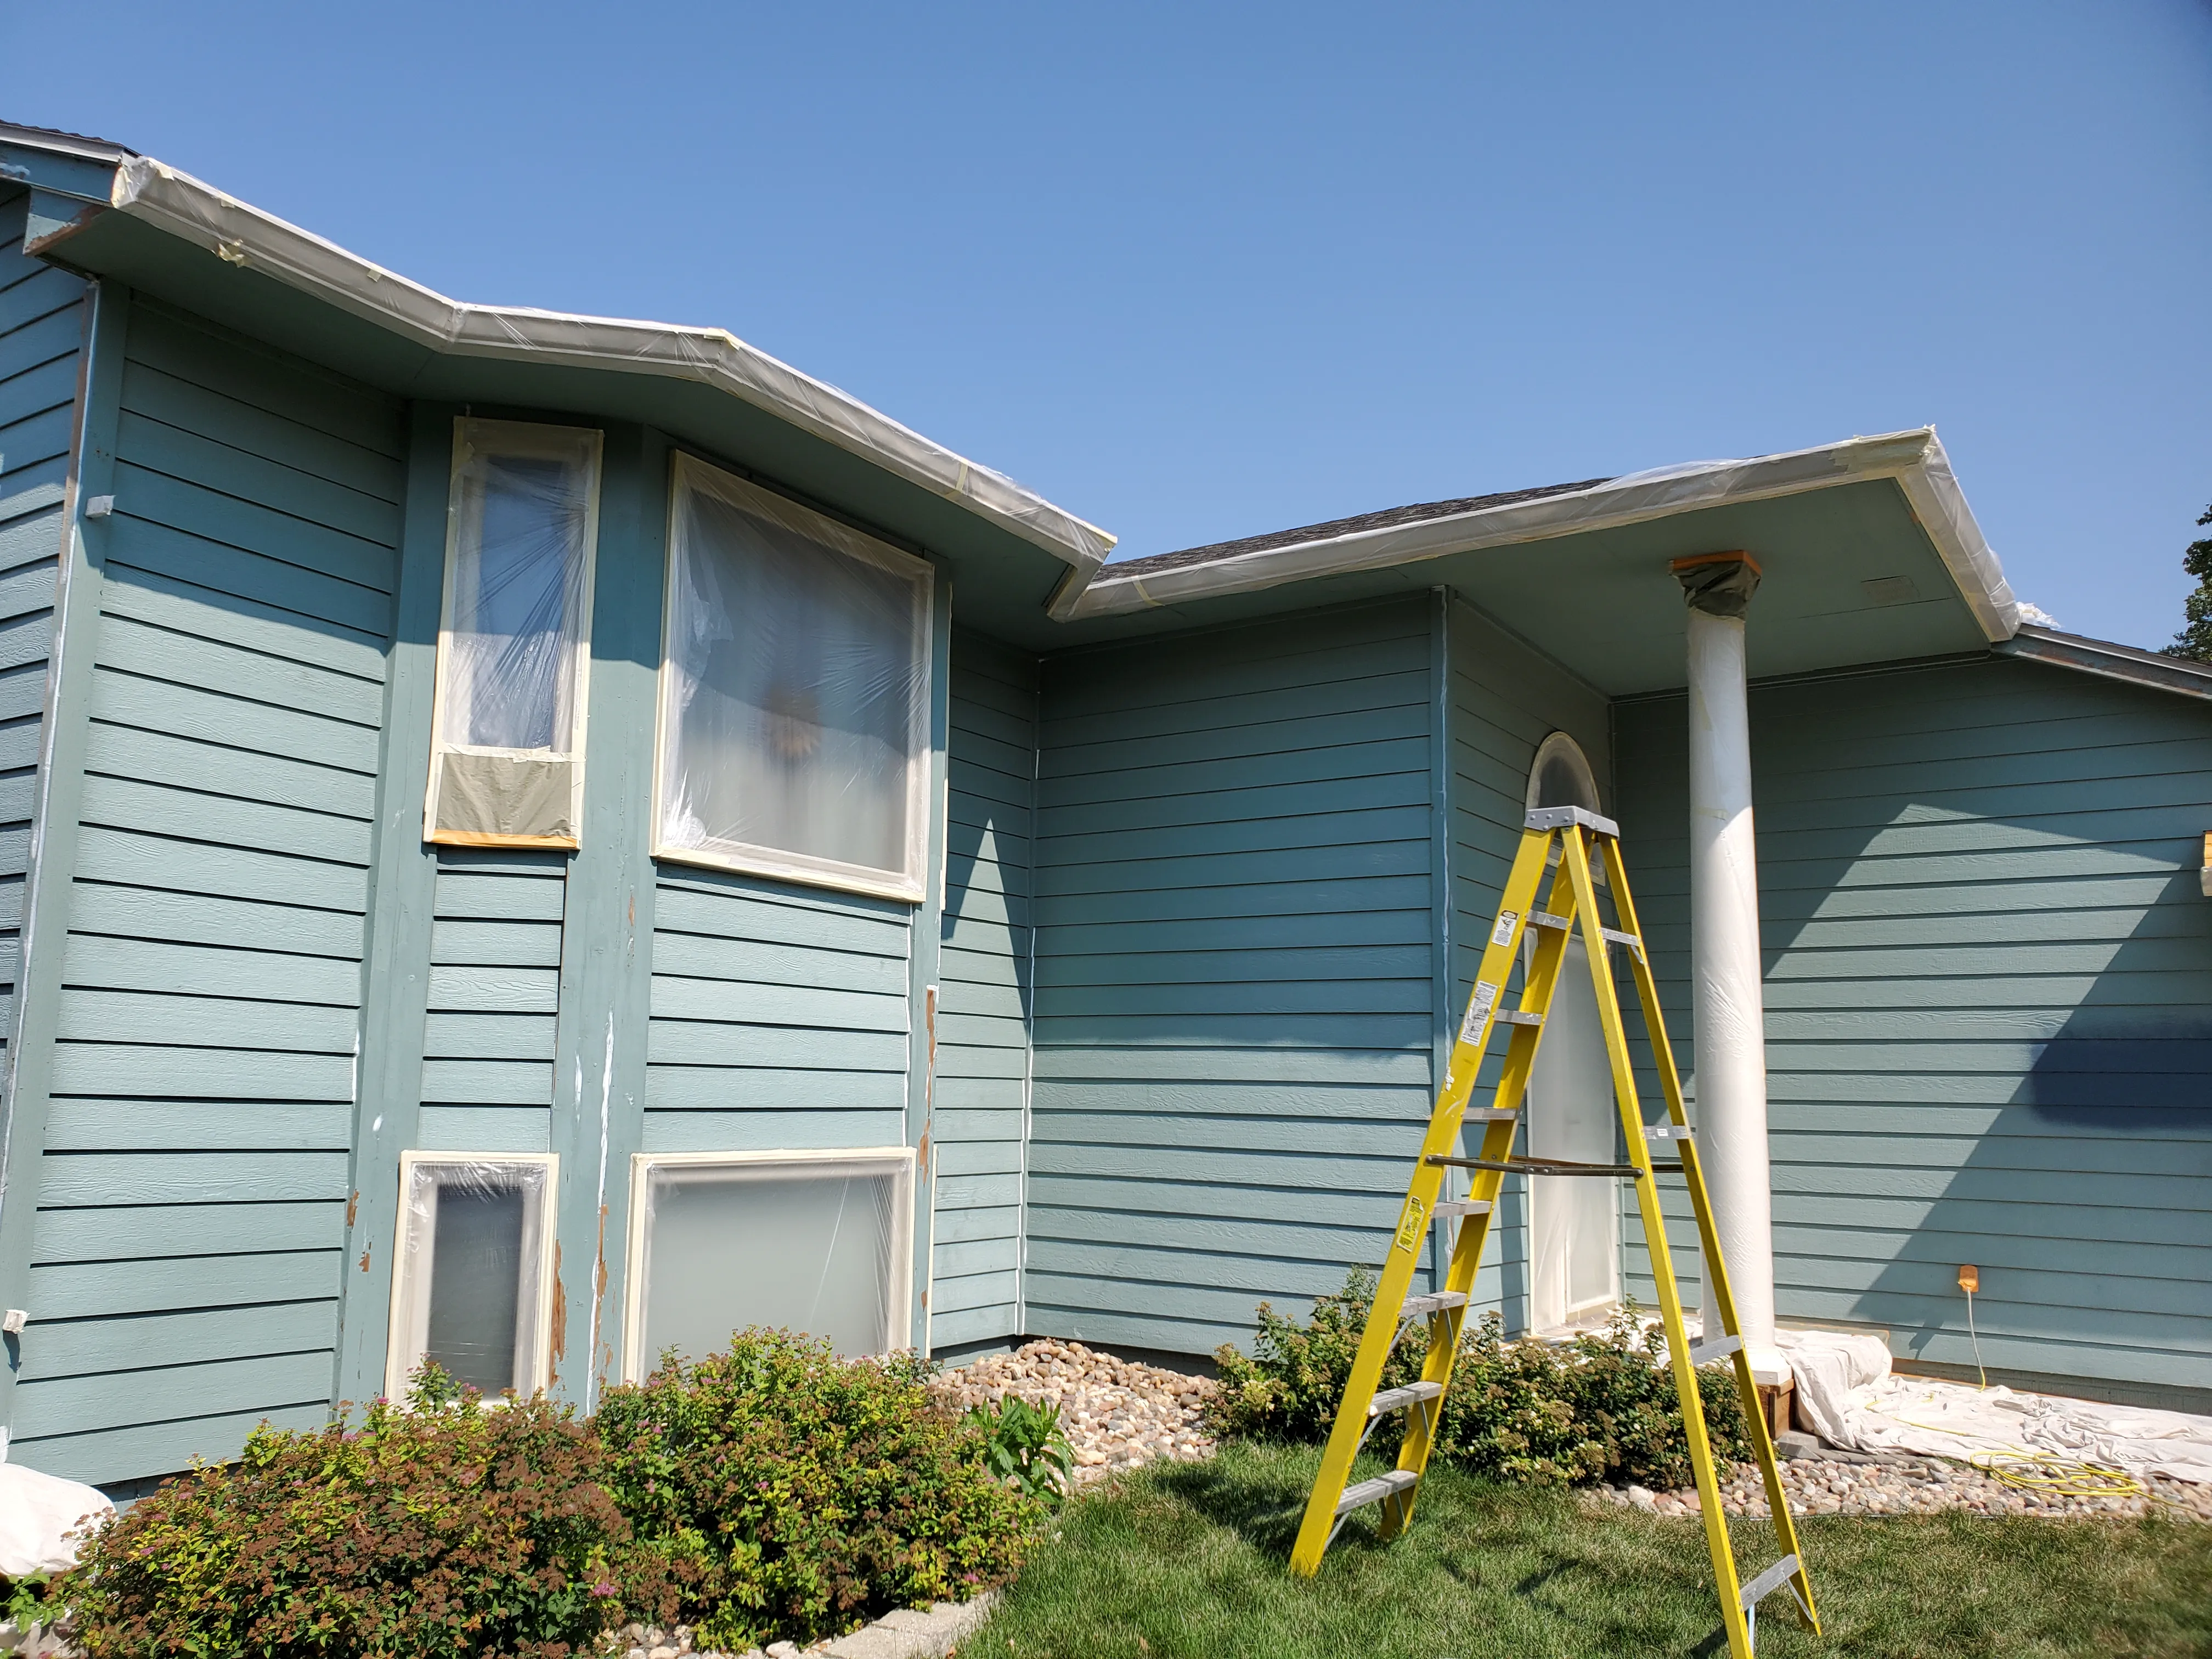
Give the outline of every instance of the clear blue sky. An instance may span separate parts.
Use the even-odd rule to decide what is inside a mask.
[[[722,325],[1106,526],[1136,555],[1378,507],[1936,423],[2016,590],[2078,631],[2156,646],[2179,624],[2182,550],[2212,494],[2212,17],[2203,0],[1745,5],[474,6],[81,5],[0,0],[0,117],[96,133],[137,147],[457,297]]]

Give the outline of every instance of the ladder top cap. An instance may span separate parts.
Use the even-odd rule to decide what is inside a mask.
[[[1545,831],[1563,829],[1571,824],[1578,824],[1597,834],[1617,839],[1620,832],[1615,822],[1576,805],[1531,810],[1527,814],[1525,823],[1528,830]]]

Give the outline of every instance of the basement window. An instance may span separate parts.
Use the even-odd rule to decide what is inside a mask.
[[[404,1400],[413,1372],[426,1360],[435,1361],[457,1381],[495,1396],[507,1388],[526,1395],[548,1384],[553,1234],[548,1209],[556,1161],[554,1156],[410,1152],[402,1155],[400,1212],[386,1383],[387,1396]]]
[[[634,1158],[625,1376],[640,1381],[669,1350],[690,1358],[727,1350],[733,1334],[750,1327],[781,1328],[829,1340],[841,1355],[877,1355],[909,1346],[914,1154],[906,1147],[842,1152],[645,1155]]]
[[[465,418],[456,421],[425,838],[437,843],[574,848],[580,812],[590,619],[602,443],[595,430]]]
[[[923,896],[929,744],[929,623],[933,574],[927,562],[682,453],[674,463],[659,725],[657,856],[915,902]]]

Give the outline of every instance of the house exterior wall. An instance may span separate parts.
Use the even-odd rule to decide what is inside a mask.
[[[1019,1339],[1025,1333],[1020,1301],[1022,1175],[1030,1103],[1030,1029],[1032,1012],[1030,889],[1036,793],[1038,667],[1036,659],[977,635],[956,631],[952,636],[945,903],[941,921],[932,1103],[934,1200],[930,1294],[930,1341],[938,1351]]]
[[[1422,597],[1259,625],[1058,655],[1044,663],[1037,806],[1036,1075],[1028,1188],[1027,1324],[1033,1333],[1194,1353],[1249,1336],[1255,1302],[1293,1304],[1341,1287],[1347,1265],[1376,1260],[1393,1220],[1430,1103],[1439,991],[1432,952],[1437,694],[1434,601]]]
[[[1464,602],[1454,599],[1443,614],[1449,690],[1450,784],[1451,983],[1449,1009],[1453,1026],[1463,1012],[1525,824],[1527,790],[1536,750],[1547,736],[1562,730],[1576,739],[1589,762],[1606,805],[1613,799],[1608,701]],[[1510,1332],[1529,1325],[1527,1182],[1516,1175],[1506,1178],[1475,1289],[1474,1311],[1498,1310]],[[1505,1044],[1495,1037],[1475,1092],[1475,1104],[1486,1105],[1495,1087]],[[1480,1127],[1462,1134],[1469,1156],[1480,1151]]]
[[[1983,1360],[1995,1370],[2073,1379],[2109,1394],[2205,1388],[2212,1371],[2212,902],[2198,890],[2212,770],[2212,708],[2190,699],[2031,662],[1997,659],[1753,688],[1751,706],[1765,984],[1778,1310],[1785,1321],[1880,1326],[1899,1356],[1936,1365],[1973,1365],[1956,1266],[1980,1267],[1976,1310]],[[1668,1006],[1686,1006],[1685,703],[1675,696],[1621,704],[1616,712],[1617,770],[1626,852]],[[1687,1029],[1675,1041],[1695,1079]]]
[[[100,340],[124,349],[110,409],[94,410],[90,453],[111,453],[114,514],[85,526],[98,565],[71,608],[84,607],[83,655],[68,659],[55,759],[76,787],[50,801],[24,1063],[15,1072],[16,1132],[44,1109],[26,1332],[10,1416],[15,1455],[58,1474],[113,1480],[177,1467],[192,1449],[227,1455],[256,1422],[319,1423],[330,1402],[373,815],[403,477],[401,408],[394,402],[109,289]]]
[[[12,1036],[33,799],[37,787],[64,496],[77,410],[87,285],[76,276],[25,256],[21,250],[27,194],[0,198],[0,1043]]]

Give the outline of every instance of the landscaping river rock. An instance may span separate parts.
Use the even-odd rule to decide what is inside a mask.
[[[1056,1405],[1076,1457],[1079,1481],[1158,1460],[1192,1461],[1212,1455],[1215,1442],[1200,1429],[1203,1408],[1216,1386],[1206,1377],[1123,1359],[1073,1341],[1044,1340],[942,1373],[929,1384],[933,1392],[955,1410],[995,1404],[1011,1394],[1035,1406]]]
[[[2212,1489],[2152,1476],[2149,1496],[2078,1496],[2013,1486],[1976,1468],[1938,1459],[1903,1458],[1894,1462],[1838,1461],[1802,1457],[1780,1465],[1792,1515],[1901,1515],[1960,1509],[1982,1514],[2062,1517],[2139,1516],[2154,1509],[2172,1516],[2212,1521]],[[1634,1486],[1596,1487],[1591,1501],[1618,1503],[1662,1515],[1696,1516],[1699,1509],[1694,1487],[1662,1492]],[[1722,1487],[1723,1508],[1732,1516],[1766,1516],[1770,1510],[1756,1464],[1733,1464]]]

